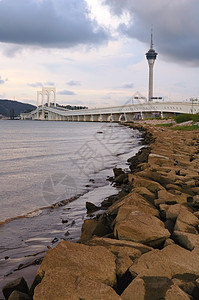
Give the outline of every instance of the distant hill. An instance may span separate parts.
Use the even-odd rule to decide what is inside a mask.
[[[20,113],[29,112],[35,109],[37,107],[33,105],[20,102],[11,100],[0,99],[0,114],[4,116],[12,119],[20,114]]]

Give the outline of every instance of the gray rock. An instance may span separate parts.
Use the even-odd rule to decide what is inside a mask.
[[[8,299],[11,294],[14,290],[19,291],[26,294],[30,291],[29,290],[27,284],[23,277],[22,277],[20,278],[19,278],[5,285],[2,290],[4,296],[6,300]]]
[[[97,206],[90,202],[86,202],[86,205],[87,213],[89,213],[99,210],[99,208]]]

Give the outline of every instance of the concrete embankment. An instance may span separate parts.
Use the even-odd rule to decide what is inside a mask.
[[[112,196],[102,202],[100,209],[104,209],[104,213],[100,213],[92,220],[92,210],[98,209],[88,203],[87,208],[91,215],[91,219],[84,221],[80,243],[73,243],[66,241],[60,242],[58,246],[49,250],[38,270],[37,275],[28,295],[26,291],[21,288],[14,296],[10,296],[9,300],[20,299],[49,300],[81,299],[88,300],[112,300],[116,299],[131,300],[157,300],[161,299],[174,300],[199,299],[199,144],[199,131],[181,132],[145,124],[141,126],[130,124],[143,132],[143,137],[148,146],[142,148],[137,155],[128,160],[130,169],[129,174],[120,169],[114,169],[114,184],[121,185],[121,192],[117,195]],[[4,288],[4,294],[8,295],[17,287],[12,287],[9,291]],[[17,293],[28,298],[15,298]]]

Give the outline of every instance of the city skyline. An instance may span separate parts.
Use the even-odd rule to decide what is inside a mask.
[[[36,92],[44,86],[55,86],[57,90],[57,102],[61,104],[82,105],[93,107],[118,105],[126,103],[138,90],[143,96],[148,97],[148,66],[145,55],[149,48],[150,42],[151,24],[153,23],[154,46],[158,54],[158,60],[154,67],[154,96],[162,97],[166,100],[179,101],[199,96],[199,89],[197,81],[199,66],[199,44],[198,40],[199,10],[199,3],[195,0],[164,0],[160,1],[156,0],[148,8],[146,0],[105,0],[55,0],[17,0],[1,0],[0,5],[0,57],[1,61],[0,76],[0,99],[13,99],[27,103],[36,104]],[[7,23],[8,19],[12,19],[11,23]]]

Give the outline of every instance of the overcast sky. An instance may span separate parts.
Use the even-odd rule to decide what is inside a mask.
[[[19,101],[36,104],[36,93],[44,86],[55,86],[57,90],[57,99],[60,104],[85,105],[91,107],[95,107],[124,104],[137,92],[147,97],[148,91],[148,65],[144,54],[149,50],[151,27],[153,27],[154,47],[158,55],[154,68],[154,96],[162,97],[166,100],[177,101],[199,96],[199,0],[193,0],[131,0],[0,0],[0,99],[15,99]]]

